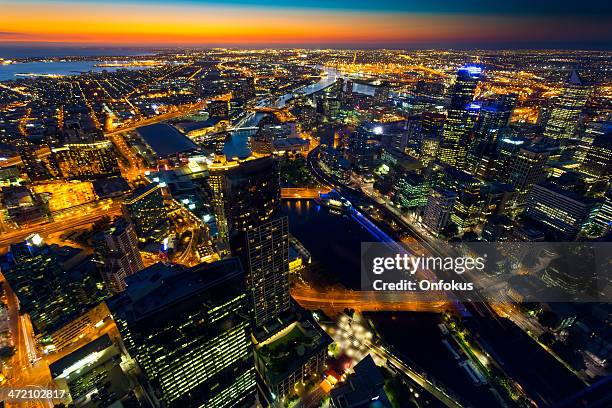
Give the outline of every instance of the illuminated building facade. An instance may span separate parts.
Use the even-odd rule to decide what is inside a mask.
[[[579,142],[579,149],[577,153],[577,159],[580,163],[581,170],[588,174],[601,179],[607,180],[612,173],[612,122],[592,122],[587,127],[582,137]]]
[[[433,161],[436,160],[444,127],[445,117],[443,114],[435,112],[424,112],[421,119],[421,128],[422,136],[420,143],[419,160],[426,166]]]
[[[474,97],[475,92],[481,73],[481,68],[473,66],[467,66],[459,69],[457,75],[455,83],[451,93],[451,99],[443,132],[439,153],[440,161],[459,168],[463,168],[466,163],[469,127],[469,115],[468,108]]]
[[[554,139],[569,139],[574,137],[579,124],[580,116],[589,96],[591,91],[591,87],[584,83],[578,72],[574,70],[570,74],[562,90],[561,94],[556,100],[552,109],[544,131],[544,136]]]
[[[127,221],[133,225],[139,239],[143,240],[152,239],[161,239],[168,233],[169,223],[160,184],[152,183],[135,190],[122,204],[122,212]]]
[[[140,405],[136,397],[126,385],[136,388],[134,379],[128,377],[121,366],[123,356],[120,349],[113,342],[109,335],[104,335],[63,357],[49,366],[51,377],[59,389],[65,390],[68,397],[65,400],[75,407],[87,407],[96,402],[103,406],[123,406],[133,404]],[[95,402],[91,399],[95,395]]]
[[[543,183],[534,185],[527,199],[525,206],[524,214],[530,218],[540,222],[547,228],[558,235],[561,240],[571,240],[575,238],[586,223],[595,207],[595,201],[578,195],[573,192],[565,190],[551,183]]]
[[[278,161],[270,156],[238,163],[234,165],[210,167],[209,184],[213,194],[212,199],[220,238],[228,243],[230,233],[242,233],[257,226],[269,219],[280,204],[280,177]]]
[[[354,132],[349,140],[349,147],[348,152],[351,165],[360,172],[368,172],[373,170],[377,166],[381,153],[380,144],[372,132],[363,127],[359,127],[356,132]]]
[[[129,354],[142,369],[154,396],[165,408],[201,406],[217,408],[251,407],[255,402],[255,374],[252,345],[250,338],[250,322],[244,272],[238,259],[232,258],[208,264],[203,264],[187,269],[174,265],[155,264],[128,278],[128,289],[108,303]]]
[[[549,151],[537,145],[529,146],[521,147],[515,154],[511,156],[506,168],[509,172],[502,176],[505,181],[513,186],[517,192],[516,204],[519,206],[523,205],[533,185],[541,181],[545,178],[544,166],[549,158]]]
[[[145,268],[138,248],[138,238],[133,225],[122,218],[118,218],[108,230],[103,233],[103,239],[98,248],[103,265],[102,270],[103,277],[110,290],[115,293],[122,292],[125,288],[125,278]]]
[[[286,216],[267,222],[247,231],[248,267],[247,285],[253,305],[254,322],[256,326],[261,326],[275,319],[282,313],[290,310],[289,269],[289,243],[288,220]]]
[[[396,179],[393,188],[393,203],[400,208],[405,209],[424,207],[427,204],[429,191],[429,185],[423,176],[415,173],[402,173]]]
[[[449,222],[457,196],[455,192],[451,190],[439,189],[432,189],[429,196],[424,212],[422,223],[431,231],[438,236]]]
[[[12,261],[4,274],[13,291],[17,294],[22,310],[28,313],[36,330],[40,333],[47,332],[57,324],[64,321],[68,316],[73,314],[79,309],[80,305],[64,272],[56,255],[48,245],[44,244],[39,236],[35,235],[30,237],[24,242],[10,246],[10,254]]]
[[[462,230],[475,226],[480,222],[484,207],[484,195],[483,193],[484,183],[480,180],[466,172],[451,167],[443,170],[444,171],[442,183],[443,188],[456,192],[456,199],[451,217],[451,221],[453,222]]]

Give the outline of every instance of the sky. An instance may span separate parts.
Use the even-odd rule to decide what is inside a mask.
[[[524,0],[327,0],[228,0],[224,1],[184,0],[90,0],[84,1],[0,0],[0,44],[67,44],[129,46],[282,46],[369,48],[376,47],[401,48],[405,47],[502,48],[565,48],[612,49],[612,31],[610,25],[612,14],[612,1]]]

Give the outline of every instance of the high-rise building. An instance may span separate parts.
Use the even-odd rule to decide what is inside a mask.
[[[349,80],[347,80],[342,89],[342,100],[343,104],[350,104],[353,100],[353,85],[354,85],[353,81]]]
[[[261,158],[242,162],[237,165],[222,165],[210,167],[209,185],[212,191],[212,198],[220,239],[229,243],[230,233],[244,235],[244,232],[259,225],[268,220],[280,205],[280,177],[278,160],[269,156]]]
[[[100,244],[102,244],[97,248],[102,264],[102,275],[109,289],[113,292],[117,293],[125,290],[125,278],[145,268],[138,247],[138,239],[134,227],[123,218],[118,218],[108,230],[104,231]]]
[[[505,95],[499,100],[482,105],[476,122],[474,128],[473,137],[474,141],[471,145],[468,157],[469,167],[472,173],[483,177],[491,175],[494,164],[494,158],[499,130],[506,126],[509,122],[516,99],[515,95]]]
[[[481,68],[473,66],[467,66],[459,69],[455,83],[451,93],[451,99],[440,145],[439,155],[440,161],[459,168],[463,168],[466,164],[466,160],[469,131],[469,115],[468,108],[474,97],[475,92],[481,73]]]
[[[128,372],[124,357],[118,345],[114,343],[108,334],[104,335],[71,352],[48,366],[52,378],[58,388],[67,391],[65,401],[76,407],[88,406],[91,401],[91,396],[95,395],[95,399],[99,406],[139,406],[146,403],[142,392],[131,392],[139,388],[135,376]]]
[[[435,159],[441,138],[443,134],[444,125],[446,117],[442,113],[432,112],[423,112],[421,119],[421,125],[420,127],[422,136],[421,145],[420,160],[425,163]],[[435,149],[431,147],[429,146],[435,146]]]
[[[491,242],[505,241],[509,238],[511,230],[513,225],[511,220],[507,216],[501,215],[491,215],[487,220],[482,230],[481,236],[484,241]]]
[[[544,131],[544,136],[554,139],[568,139],[574,137],[579,124],[580,116],[589,96],[591,91],[591,87],[583,81],[577,71],[573,70],[570,74],[566,82],[563,87],[561,94],[555,101]]]
[[[353,367],[353,373],[348,376],[346,380],[331,391],[330,396],[330,408],[361,408],[365,407],[390,408],[393,406],[388,397],[385,390],[385,379],[379,367],[377,367],[372,357],[369,354]]]
[[[4,276],[19,299],[22,311],[28,313],[37,332],[49,334],[53,328],[78,311],[80,307],[80,303],[72,290],[67,274],[63,269],[57,256],[49,245],[46,245],[38,235],[31,235],[26,241],[10,245],[10,265],[4,272]]]
[[[579,142],[579,149],[577,153],[577,159],[580,164],[581,170],[588,174],[601,179],[607,179],[612,173],[612,122],[592,122],[588,124],[584,133]]]
[[[109,307],[117,324],[124,344],[131,358],[135,360],[141,368],[148,382],[151,393],[165,408],[202,406],[218,408],[251,407],[255,402],[255,374],[252,344],[250,338],[251,330],[244,272],[238,259],[231,258],[209,264],[201,264],[189,269],[174,265],[156,264],[129,277],[127,289],[109,302]]]
[[[551,183],[543,183],[534,185],[527,199],[525,206],[524,215],[543,224],[546,228],[554,234],[556,239],[565,240],[573,240],[589,220],[593,212],[596,208],[594,200],[586,198],[575,193],[561,188]]]
[[[410,209],[423,207],[427,204],[429,191],[429,185],[427,181],[423,176],[416,173],[403,173],[396,177],[393,187],[393,200],[394,204],[403,209]]]
[[[169,222],[162,192],[160,185],[155,183],[151,183],[134,190],[130,196],[122,203],[122,210],[124,217],[133,225],[139,239],[145,240],[152,239],[159,239],[167,235],[169,227]]]
[[[510,162],[507,168],[509,172],[502,176],[502,180],[512,185],[517,190],[517,198],[516,202],[518,206],[522,206],[525,202],[527,196],[533,185],[541,181],[545,178],[544,166],[549,158],[549,151],[541,146],[535,145],[528,145],[520,148],[516,154],[510,158]]]
[[[422,223],[434,233],[434,234],[439,235],[449,222],[457,196],[455,192],[451,190],[437,189],[432,189],[429,196],[422,220]]]
[[[277,318],[284,312],[290,310],[289,265],[289,242],[288,221],[287,217],[282,217],[275,220],[269,221],[247,231],[247,245],[249,270],[247,276],[247,286],[253,306],[253,313],[255,326],[259,327]]]
[[[484,183],[480,180],[466,172],[457,169],[453,167],[443,169],[441,184],[444,188],[455,192],[457,196],[455,201],[451,219],[461,230],[476,226],[479,222],[482,216],[484,208]]]
[[[349,147],[348,151],[349,159],[353,167],[362,172],[372,171],[377,165],[380,154],[380,143],[374,136],[374,132],[369,130],[362,126],[357,129],[351,136],[349,140]]]

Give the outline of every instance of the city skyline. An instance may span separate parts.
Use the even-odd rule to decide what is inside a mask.
[[[274,0],[235,0],[214,2],[190,0],[169,4],[158,1],[127,0],[106,2],[94,1],[48,1],[4,2],[0,25],[0,45],[35,44],[45,46],[56,45],[157,46],[271,46],[286,46],[356,48],[433,48],[442,47],[465,48],[528,48],[609,49],[612,41],[608,23],[612,9],[606,2],[592,1],[587,8],[569,1],[532,3],[523,0],[509,4],[492,4],[483,1],[469,2],[403,2],[387,0],[373,4],[364,1],[316,2],[299,1],[288,4]]]

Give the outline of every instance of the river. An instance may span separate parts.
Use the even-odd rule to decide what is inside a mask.
[[[273,100],[266,98],[261,100],[257,105],[259,107],[266,107],[282,108],[293,98],[295,94],[299,94],[310,95],[320,91],[330,86],[339,79],[347,77],[337,70],[330,67],[319,66],[325,73],[318,82],[303,87],[293,92],[281,96]],[[227,158],[231,159],[236,157],[243,158],[250,156],[249,139],[255,132],[252,130],[239,130],[231,133],[231,137],[226,141],[223,151]],[[261,112],[251,113],[241,123],[240,128],[256,127],[259,122],[266,114]],[[353,92],[369,95],[373,95],[375,86],[358,83],[354,83]]]

